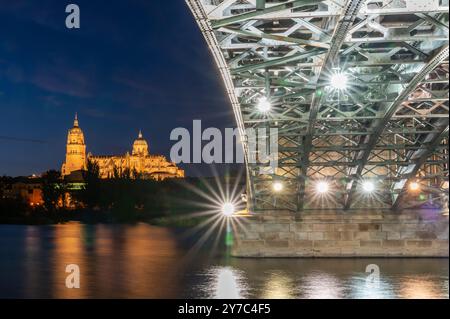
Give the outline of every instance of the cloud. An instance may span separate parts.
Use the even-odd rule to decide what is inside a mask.
[[[147,83],[148,79],[138,79],[135,77],[132,78],[121,75],[122,76],[115,76],[113,79],[115,82],[121,85],[124,85],[135,90],[136,90],[151,94],[160,94],[162,89],[154,85]]]
[[[58,107],[58,108],[64,105],[64,104],[57,96],[53,95],[46,95],[46,96],[39,97],[45,104],[54,107]]]
[[[86,73],[71,68],[63,67],[54,67],[56,68],[44,69],[38,68],[29,80],[31,83],[40,88],[50,92],[64,94],[71,96],[84,98],[93,96],[94,84],[89,78]]]
[[[74,97],[85,98],[93,96],[96,88],[95,79],[91,70],[87,69],[81,70],[63,63],[55,63],[52,65],[38,65],[30,70],[26,70],[21,66],[11,63],[3,63],[2,68],[0,70],[0,77],[2,76],[12,83],[29,83],[39,88],[48,92],[62,94]]]

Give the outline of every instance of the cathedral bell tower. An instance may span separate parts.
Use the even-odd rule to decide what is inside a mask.
[[[66,147],[66,153],[65,162],[62,166],[61,172],[63,176],[69,175],[72,172],[78,170],[86,170],[86,147],[84,139],[84,135],[82,131],[79,126],[77,115],[76,113],[73,126],[70,130],[69,128]]]

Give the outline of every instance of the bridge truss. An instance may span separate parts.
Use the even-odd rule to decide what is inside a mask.
[[[448,100],[449,86],[448,43],[449,27],[448,0],[272,0],[186,0],[206,40],[220,71],[235,114],[247,158],[254,155],[248,145],[247,128],[278,128],[278,166],[274,172],[261,175],[262,164],[247,163],[247,174],[249,201],[253,210],[282,209],[297,211],[308,209],[331,209],[398,208],[414,207],[426,204],[448,207]],[[329,83],[335,74],[343,75],[348,82],[346,88],[336,89]],[[268,112],[258,112],[257,106],[261,98],[266,98],[273,108]],[[330,191],[319,196],[316,184],[326,181]],[[361,189],[368,180],[376,187],[369,195]],[[275,192],[272,186],[276,182],[282,183],[282,191]],[[419,182],[419,191],[410,191],[408,185]]]

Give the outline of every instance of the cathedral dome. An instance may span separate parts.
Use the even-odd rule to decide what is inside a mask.
[[[146,156],[149,154],[147,141],[143,138],[141,131],[139,131],[139,133],[138,137],[134,142],[133,144],[132,155]]]

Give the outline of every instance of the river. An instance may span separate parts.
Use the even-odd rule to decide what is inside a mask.
[[[449,259],[380,259],[376,258],[334,259],[250,259],[230,257],[224,244],[215,246],[208,242],[203,245],[195,245],[196,236],[187,237],[184,232],[145,224],[127,225],[83,225],[76,222],[62,225],[44,226],[0,225],[0,298],[449,298]],[[77,264],[80,271],[80,289],[70,289],[66,287],[66,265]],[[379,281],[367,281],[368,275],[365,270],[368,266],[379,270]]]

